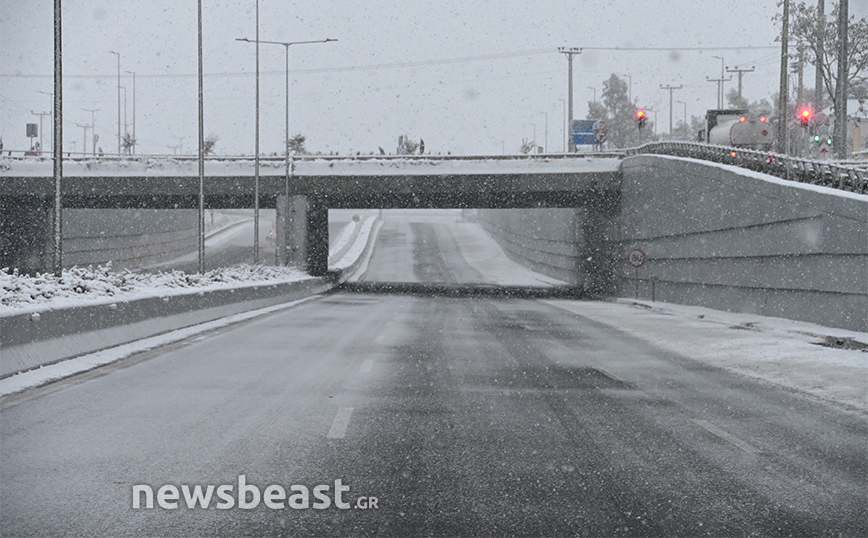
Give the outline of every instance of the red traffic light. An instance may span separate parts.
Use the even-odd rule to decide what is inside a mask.
[[[635,112],[638,124],[638,128],[640,128],[644,127],[646,119],[647,119],[646,112],[646,111],[642,109],[639,109]]]
[[[813,110],[808,107],[803,107],[799,112],[799,116],[800,122],[802,126],[807,127],[809,123],[813,116]]]

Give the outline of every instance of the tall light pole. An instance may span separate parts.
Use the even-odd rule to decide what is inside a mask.
[[[285,91],[285,191],[287,212],[289,207],[289,187],[292,174],[293,164],[290,149],[290,133],[289,129],[290,121],[290,90],[289,67],[289,47],[293,45],[306,44],[315,44],[332,42],[336,42],[337,39],[326,38],[322,40],[317,40],[290,42],[286,42],[262,40],[257,40],[256,43],[282,45],[285,49],[285,82],[286,86]],[[289,228],[289,219],[284,217],[284,242],[288,236]],[[278,247],[275,254],[280,264],[281,247]],[[246,38],[239,38],[236,40],[250,43],[254,41]]]
[[[560,98],[557,100],[561,101],[563,109],[563,152],[566,153],[567,141],[566,105],[566,100]]]
[[[688,132],[687,117],[687,102],[677,101],[675,102],[683,105],[684,109],[684,118],[683,122],[684,126],[684,134],[686,140]]]
[[[782,32],[781,35],[781,56],[780,77],[779,100],[777,124],[777,134],[775,138],[775,145],[776,153],[782,154],[786,153],[788,145],[788,78],[788,64],[789,12],[789,0],[783,0]],[[789,176],[789,168],[787,167],[787,176]]]
[[[81,109],[85,111],[90,111],[92,114],[92,120],[91,125],[92,129],[93,149],[93,155],[96,155],[96,144],[95,121],[95,112],[101,109]],[[83,154],[86,154],[87,145],[85,139],[85,144],[83,148]]]
[[[62,97],[62,17],[61,0],[54,0],[54,110],[53,162],[54,193],[53,206],[53,267],[54,275],[58,277],[62,275],[62,181],[62,134],[63,130]]]
[[[198,177],[199,181],[198,198],[198,260],[197,269],[200,274],[205,273],[205,232],[204,209],[204,141],[203,66],[202,0],[198,0],[197,4],[198,56]],[[134,79],[134,107],[133,122],[135,139],[135,73],[133,73]]]
[[[625,74],[621,76],[623,76],[627,77],[629,82],[628,91],[628,97],[632,106],[633,103],[632,98],[632,76],[628,74]]]
[[[847,99],[849,70],[848,57],[849,40],[848,25],[848,0],[842,0],[839,6],[838,30],[839,34],[838,67],[838,82],[836,87],[835,104],[835,116],[834,139],[835,151],[837,158],[842,160],[847,158]]]
[[[133,114],[132,121],[132,140],[135,141],[136,139],[136,77],[136,73],[131,71],[126,71],[124,72],[133,75]],[[135,144],[131,146],[132,153],[135,154]]]
[[[125,86],[121,86],[123,93],[123,131],[122,129],[124,144],[126,144],[128,132],[127,128],[128,124],[127,119],[127,90]]]
[[[117,87],[118,101],[117,114],[118,120],[117,143],[117,154],[120,155],[121,151],[121,93],[120,76],[121,72],[120,63],[120,53],[113,51],[108,52],[117,56]]]
[[[582,53],[582,49],[573,47],[572,48],[561,47],[557,50],[561,53],[566,55],[568,60],[568,112],[569,110],[568,119],[568,124],[571,124],[573,119],[573,56]]]
[[[536,149],[537,147],[536,134],[536,125],[535,123],[531,123],[529,124],[533,126],[533,149],[532,151],[535,155],[537,151]]]
[[[548,144],[547,140],[548,132],[548,114],[545,112],[541,112],[545,117],[545,131],[544,138],[544,152],[549,152]]]

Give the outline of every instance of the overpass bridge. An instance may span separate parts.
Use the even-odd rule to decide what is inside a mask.
[[[282,161],[264,161],[260,176],[260,207],[278,209],[278,232],[286,228],[289,234],[277,237],[288,261],[319,275],[327,272],[328,208],[477,208],[479,221],[515,260],[592,293],[641,297],[811,321],[868,332],[868,199],[864,171],[802,164],[784,157],[751,156],[750,170],[732,166],[732,149],[687,148],[692,158],[671,157],[679,148],[664,146],[647,150],[665,155],[545,156],[502,158],[318,158],[297,160],[289,179]],[[63,197],[66,208],[197,208],[198,181],[195,162],[142,161],[64,163]],[[35,244],[42,247],[35,264],[47,269],[50,259],[51,162],[16,162],[0,172],[0,211],[3,215],[3,266],[20,267]],[[213,208],[253,207],[253,160],[213,161],[206,163],[206,207]],[[646,264],[635,270],[625,263],[626,253],[637,248],[646,253]],[[828,186],[809,185],[778,179],[769,174],[817,182]]]

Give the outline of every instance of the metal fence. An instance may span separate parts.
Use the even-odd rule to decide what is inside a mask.
[[[803,159],[760,151],[690,142],[667,141],[649,143],[638,147],[621,150],[628,155],[659,154],[693,158],[736,166],[789,180],[834,188],[862,194],[868,194],[868,162],[863,165],[849,163],[845,165],[838,163]]]

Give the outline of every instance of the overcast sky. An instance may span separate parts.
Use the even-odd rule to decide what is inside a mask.
[[[669,94],[660,85],[683,85],[674,98],[686,103],[688,115],[700,115],[717,104],[717,84],[706,80],[721,75],[721,55],[727,67],[757,67],[744,77],[744,95],[752,100],[768,97],[777,90],[780,51],[773,42],[779,31],[771,20],[778,8],[776,0],[624,0],[613,2],[574,0],[441,0],[434,2],[411,0],[259,0],[260,39],[280,41],[339,39],[336,43],[291,46],[291,133],[304,133],[309,150],[328,152],[394,152],[400,133],[424,139],[429,151],[455,154],[516,152],[523,138],[533,139],[544,145],[548,121],[548,146],[553,152],[562,149],[568,63],[557,47],[585,47],[574,63],[574,117],[585,118],[588,102],[610,74],[632,75],[632,95],[639,106],[656,109],[659,131],[669,128]],[[195,150],[197,133],[197,57],[196,2],[192,0],[67,0],[63,2],[64,149],[80,151],[93,108],[99,147],[116,152],[118,123],[117,58],[110,50],[121,53],[121,85],[126,86],[128,131],[133,129],[133,79],[126,71],[136,71],[136,129],[139,153],[160,154]],[[253,153],[255,127],[255,45],[236,41],[236,37],[255,38],[255,0],[204,0],[205,132],[219,137],[218,154]],[[53,2],[49,0],[0,0],[0,134],[7,150],[29,147],[24,124],[40,122],[34,112],[50,110],[53,85]],[[264,153],[281,151],[284,133],[285,73],[284,46],[260,45],[261,148]],[[868,2],[850,2],[851,15],[866,17]],[[690,50],[606,51],[589,48],[682,48]],[[676,121],[684,115],[684,104],[674,103]],[[49,119],[43,120],[48,144]]]

